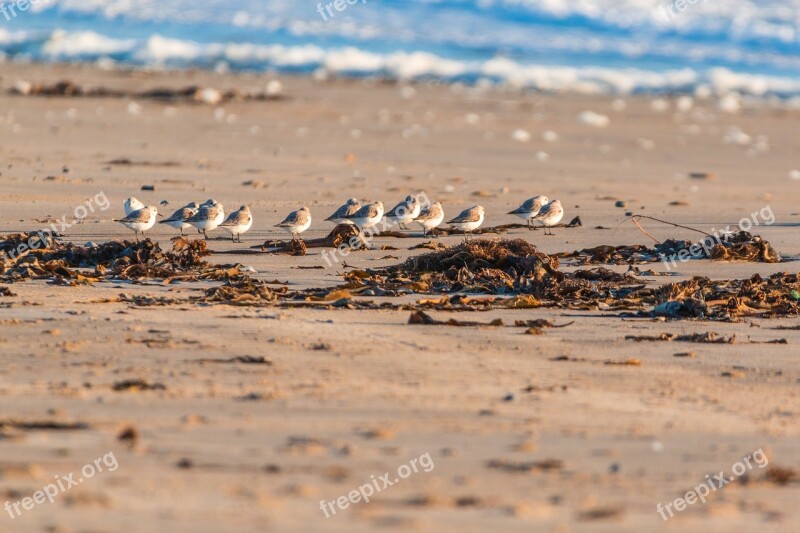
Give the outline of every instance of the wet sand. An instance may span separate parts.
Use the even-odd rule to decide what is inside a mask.
[[[506,322],[541,318],[573,325],[534,336],[513,328],[408,326],[409,312],[199,306],[138,307],[125,303],[95,303],[122,294],[189,296],[208,284],[106,283],[72,288],[31,280],[7,286],[16,295],[0,297],[0,406],[0,491],[13,503],[110,452],[119,465],[14,518],[5,513],[2,531],[252,531],[412,529],[447,530],[637,531],[670,527],[690,531],[797,530],[798,481],[777,485],[757,466],[744,482],[731,483],[664,524],[655,507],[669,502],[756,450],[765,450],[771,466],[800,470],[797,331],[771,328],[798,325],[797,319],[747,319],[741,322],[622,320],[614,312],[535,309],[469,313],[469,319]],[[652,241],[625,218],[630,210],[712,232],[769,207],[776,223],[754,229],[788,259],[800,254],[795,189],[797,111],[768,105],[750,106],[735,114],[719,111],[714,100],[698,100],[690,111],[655,111],[649,98],[626,98],[624,110],[614,98],[540,95],[435,86],[283,77],[284,100],[231,102],[219,106],[114,98],[54,98],[11,96],[5,91],[18,80],[75,83],[136,91],[193,85],[245,91],[263,90],[269,76],[101,71],[86,67],[3,66],[0,82],[0,233],[40,229],[101,193],[112,203],[63,232],[76,243],[133,237],[114,221],[131,194],[168,212],[189,201],[213,197],[228,207],[250,204],[256,223],[243,244],[211,239],[212,262],[252,265],[261,279],[287,281],[291,288],[328,287],[341,282],[343,267],[325,268],[319,249],[303,257],[228,254],[286,236],[273,226],[302,204],[310,207],[315,222],[304,238],[324,237],[333,226],[323,221],[347,196],[393,203],[422,189],[452,216],[476,203],[486,206],[488,226],[518,221],[504,214],[535,193],[563,200],[567,220],[580,215],[583,227],[555,230],[555,237],[520,229],[507,236],[529,240],[547,254],[607,244],[648,244]],[[678,265],[679,277],[642,278],[644,284],[660,284],[700,275],[723,279],[797,271],[793,262],[775,264],[692,261]],[[319,501],[332,501],[426,453],[435,464],[326,519]],[[358,269],[395,264],[416,253],[414,239],[376,238],[374,250],[351,253],[345,261]],[[746,341],[786,338],[788,345],[652,343],[626,342],[625,335],[712,332]],[[686,230],[645,221],[655,238],[697,238]],[[587,109],[610,117],[608,128],[585,125],[577,119]],[[114,391],[114,383],[134,379],[164,388]],[[262,355],[270,365],[199,362]],[[33,422],[86,423],[83,429],[30,428]],[[174,232],[161,226],[149,235],[167,249]],[[528,143],[512,138],[518,128],[531,134]],[[690,179],[691,172],[714,173],[717,179]],[[131,427],[138,436],[133,442],[117,437]],[[431,312],[442,321],[465,314]],[[449,236],[438,240],[457,245],[463,237]],[[555,143],[543,139],[546,131],[558,133]],[[631,359],[641,366],[608,365]]]

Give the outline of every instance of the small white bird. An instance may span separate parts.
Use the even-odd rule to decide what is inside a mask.
[[[348,217],[356,213],[361,207],[360,202],[355,198],[350,198],[329,217],[324,220],[338,224],[352,224]]]
[[[302,208],[289,214],[282,222],[275,226],[283,228],[292,235],[293,239],[297,239],[301,233],[305,232],[312,225],[312,218],[309,208],[303,206]]]
[[[225,219],[223,206],[214,200],[209,200],[202,204],[196,214],[186,220],[186,222],[195,227],[207,238],[207,232],[216,229]]]
[[[141,209],[145,207],[145,205],[135,197],[130,197],[125,200],[124,205],[124,211],[126,216],[130,215],[133,212]]]
[[[420,203],[417,197],[409,195],[385,215],[385,216],[395,223],[400,225],[401,228],[405,229],[405,224],[412,222],[419,216],[421,209]]]
[[[378,224],[383,219],[384,213],[384,206],[382,202],[378,201],[361,207],[356,213],[347,217],[349,221],[360,229],[365,229],[370,228]]]
[[[516,209],[508,213],[515,215],[525,220],[530,229],[531,226],[531,219],[539,213],[543,206],[547,204],[550,200],[545,196],[539,195],[525,201]]]
[[[451,226],[468,234],[477,229],[482,225],[485,217],[485,210],[483,206],[475,206],[461,212],[458,216],[448,222]]]
[[[533,218],[533,221],[538,223],[545,227],[545,235],[553,235],[551,228],[560,222],[564,215],[564,211],[560,201],[558,200],[553,200],[541,208],[540,212]],[[550,229],[550,233],[546,232]]]
[[[229,215],[228,217],[220,226],[231,233],[233,242],[236,242],[236,238],[238,237],[238,242],[241,242],[241,235],[249,230],[253,224],[253,218],[250,210],[248,206],[241,206],[239,210]]]
[[[426,208],[422,209],[418,217],[416,217],[414,221],[420,224],[423,228],[423,237],[430,231],[438,227],[443,222],[445,215],[442,206],[440,202],[435,202]]]
[[[122,219],[115,219],[115,221],[134,231],[136,236],[137,242],[139,241],[138,233],[141,232],[143,233],[151,228],[155,225],[157,218],[157,208],[152,206],[147,206],[134,211]]]
[[[159,222],[161,224],[166,224],[181,231],[181,235],[184,235],[183,230],[192,227],[187,221],[190,218],[196,214],[199,208],[198,204],[196,202],[192,202],[177,210],[168,218]]]

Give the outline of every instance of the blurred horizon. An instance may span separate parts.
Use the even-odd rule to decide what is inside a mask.
[[[729,93],[790,98],[800,96],[800,0],[729,1],[699,0],[680,11],[676,4],[659,0],[402,0],[360,0],[339,12],[322,2],[298,0],[242,0],[234,4],[223,0],[171,0],[168,5],[152,0],[41,0],[28,11],[13,10],[17,0],[5,0],[0,19],[0,57],[7,61],[68,62],[99,62],[105,66],[126,66],[310,73],[472,83],[499,83],[537,90],[594,93]]]

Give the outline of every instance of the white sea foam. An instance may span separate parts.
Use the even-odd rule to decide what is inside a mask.
[[[91,31],[74,32],[70,33],[60,30],[54,32],[42,47],[42,53],[47,56],[61,58],[78,58],[84,56],[98,56],[111,55],[132,50],[136,44],[136,40],[119,40],[104,36]]]
[[[717,0],[695,3],[676,16],[668,16],[662,8],[670,0],[461,0],[454,2],[427,0],[358,4],[326,22],[316,13],[316,3],[284,0],[212,0],[50,0],[15,18],[16,30],[0,28],[0,56],[40,60],[104,60],[111,55],[115,63],[167,67],[300,70],[322,78],[332,74],[381,75],[405,80],[428,79],[485,84],[497,83],[520,88],[588,93],[682,92],[699,96],[738,93],[743,95],[792,97],[800,94],[800,0]],[[64,32],[63,16],[69,16],[69,30]]]
[[[72,32],[56,30],[41,45],[42,56],[64,60],[98,59],[108,56],[120,56],[132,62],[148,66],[172,66],[177,67],[213,65],[223,62],[236,66],[262,69],[273,68],[297,68],[311,71],[321,68],[331,74],[381,75],[407,80],[440,79],[444,80],[481,79],[514,87],[552,92],[569,91],[590,94],[610,93],[627,94],[638,92],[691,92],[700,87],[707,87],[716,95],[735,93],[755,96],[800,94],[800,79],[743,74],[720,68],[702,71],[686,68],[661,72],[628,68],[577,67],[527,64],[499,56],[485,61],[464,61],[445,58],[426,52],[395,52],[383,54],[361,50],[351,46],[327,49],[314,45],[261,45],[245,43],[201,43],[153,35],[143,42],[131,39],[117,39],[90,31]],[[0,45],[13,42],[16,47],[27,39],[35,41],[38,37],[22,33],[12,33],[0,31]]]

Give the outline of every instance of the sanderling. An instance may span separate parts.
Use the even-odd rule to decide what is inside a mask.
[[[483,206],[475,206],[461,212],[458,216],[447,222],[453,227],[464,232],[465,236],[481,226],[485,217],[485,210]]]
[[[370,228],[378,224],[383,219],[384,213],[384,206],[382,202],[378,201],[361,207],[356,213],[347,217],[347,219],[361,230]]]
[[[324,220],[330,221],[336,224],[352,224],[348,217],[356,213],[361,207],[360,202],[355,198],[350,198],[329,217]]]
[[[423,237],[430,231],[436,228],[443,222],[445,215],[442,206],[440,202],[436,202],[425,208],[422,209],[418,217],[416,217],[414,221],[420,224],[423,228]]]
[[[223,206],[214,200],[209,200],[199,207],[199,209],[196,214],[186,220],[186,222],[195,227],[202,233],[207,240],[207,231],[211,231],[217,228],[225,219]]]
[[[241,206],[239,210],[229,215],[228,217],[220,226],[231,233],[233,241],[236,242],[237,235],[240,243],[241,241],[241,234],[245,233],[252,227],[253,219],[251,212],[248,206]]]
[[[140,201],[134,197],[130,197],[125,200],[124,205],[124,211],[126,216],[130,215],[133,212],[144,208],[146,206]]]
[[[116,222],[119,222],[128,228],[134,231],[138,243],[138,233],[141,232],[143,233],[151,228],[155,225],[157,217],[157,208],[152,206],[147,206],[134,211],[122,219],[115,219]]]
[[[159,222],[161,224],[166,224],[181,231],[181,235],[184,235],[183,230],[192,227],[186,220],[190,218],[196,214],[199,208],[198,204],[195,202],[191,202],[184,207],[175,211],[169,218]]]
[[[553,200],[541,208],[540,212],[533,218],[533,221],[538,223],[545,227],[545,234],[553,235],[551,228],[560,222],[564,215],[564,211],[560,201],[558,200]],[[550,233],[546,233],[549,228]]]
[[[515,215],[525,220],[530,229],[531,226],[531,219],[539,213],[543,206],[547,204],[550,200],[545,196],[539,195],[527,200],[516,209],[508,213]]]
[[[299,238],[299,235],[308,229],[312,223],[312,218],[309,208],[303,206],[302,208],[289,214],[282,222],[275,226],[283,228],[292,235],[293,239]]]
[[[386,217],[393,221],[394,223],[399,224],[402,229],[406,229],[405,224],[412,222],[419,216],[421,209],[420,203],[417,197],[410,195],[401,202],[386,214]]]

